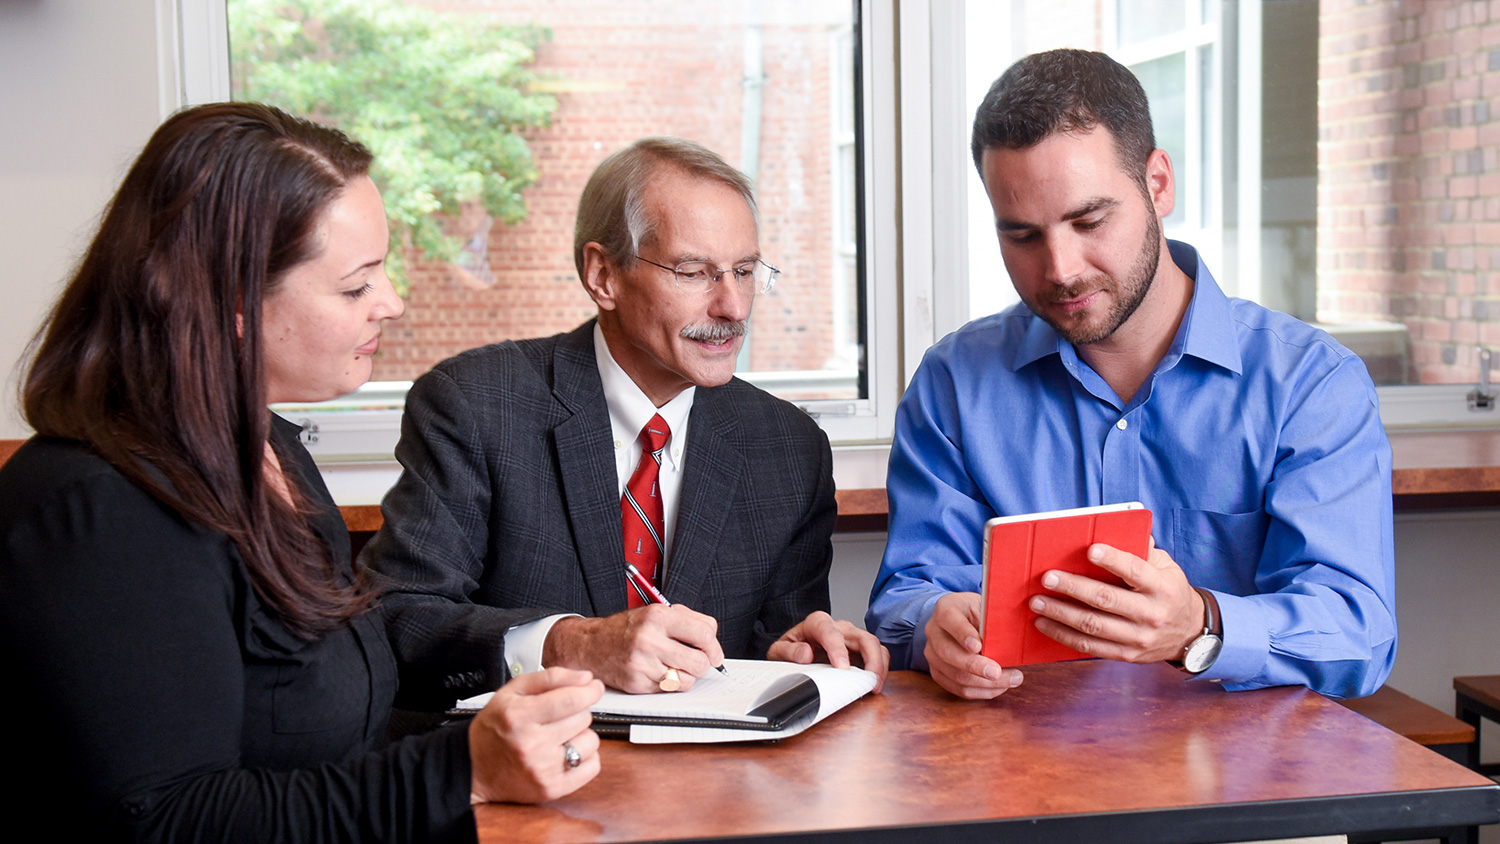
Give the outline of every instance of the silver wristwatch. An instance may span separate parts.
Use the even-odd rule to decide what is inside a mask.
[[[1189,643],[1182,657],[1171,663],[1188,674],[1197,675],[1205,671],[1215,662],[1222,648],[1222,638],[1215,630],[1219,628],[1216,600],[1202,588],[1196,588],[1204,602],[1205,614],[1205,626],[1203,632]]]

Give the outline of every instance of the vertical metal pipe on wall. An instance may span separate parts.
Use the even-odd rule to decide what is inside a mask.
[[[753,0],[747,4],[747,21],[744,34],[742,93],[742,120],[740,168],[754,187],[758,182],[758,167],[760,154],[763,112],[763,89],[767,78],[764,71],[763,38],[760,3]],[[736,372],[749,369],[750,345],[748,332],[736,358]]]

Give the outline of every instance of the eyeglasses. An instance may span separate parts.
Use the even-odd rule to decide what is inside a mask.
[[[731,269],[720,270],[710,262],[702,261],[684,262],[672,267],[649,260],[637,254],[637,259],[673,273],[678,287],[703,292],[713,289],[725,274],[731,275],[741,292],[766,293],[773,287],[780,274],[780,270],[760,260],[743,263]]]

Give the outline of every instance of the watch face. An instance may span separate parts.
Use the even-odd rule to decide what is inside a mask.
[[[1183,669],[1192,674],[1198,674],[1208,669],[1215,661],[1222,647],[1222,640],[1218,635],[1206,634],[1193,641],[1183,659]]]

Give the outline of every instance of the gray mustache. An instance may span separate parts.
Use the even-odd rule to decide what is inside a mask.
[[[679,334],[682,338],[699,342],[718,344],[735,337],[742,337],[747,331],[747,320],[725,322],[714,322],[691,325],[683,329]]]

